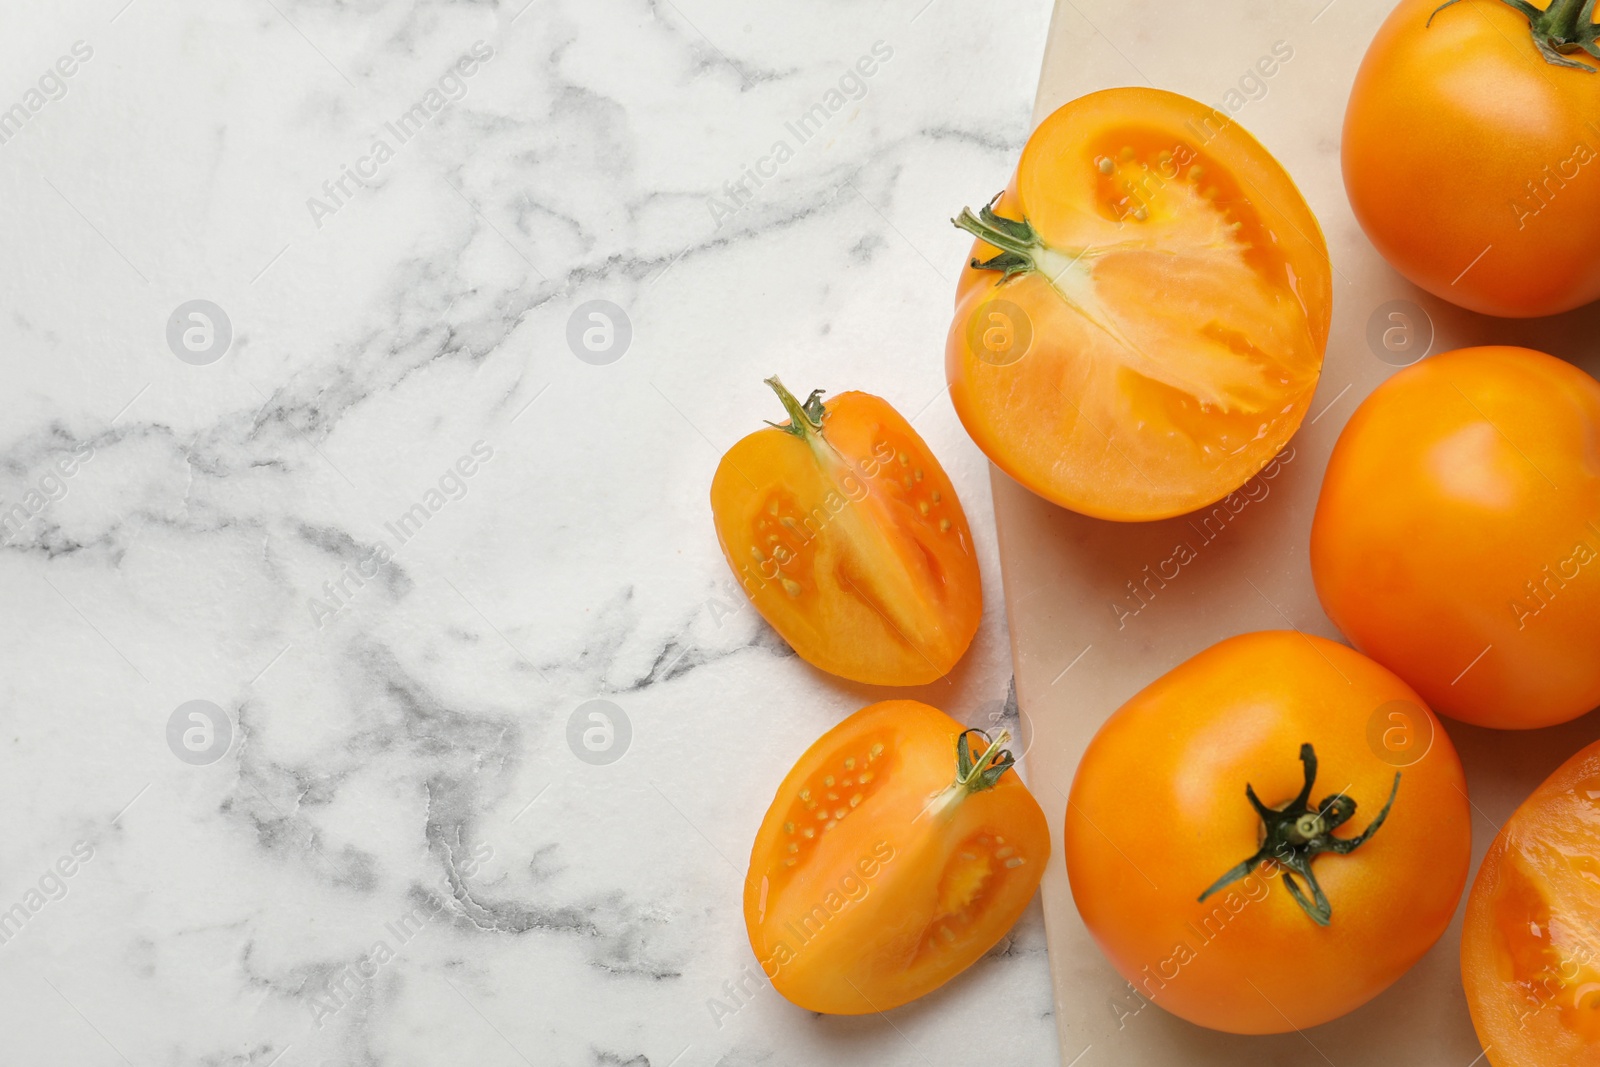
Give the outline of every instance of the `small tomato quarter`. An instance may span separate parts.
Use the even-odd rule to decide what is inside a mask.
[[[1191,511],[1227,496],[1268,463],[1298,428],[1317,385],[1330,324],[1331,268],[1319,224],[1289,176],[1259,143],[1226,115],[1180,95],[1141,87],[1099,91],[1067,104],[1045,119],[1028,139],[1009,189],[976,216],[966,210],[954,223],[979,238],[960,280],[946,350],[946,370],[956,411],[975,442],[996,465],[1034,493],[1083,514],[1114,520],[1155,520]]]
[[[1468,899],[1461,948],[1461,974],[1474,1027],[1493,1067],[1593,1067],[1600,1062],[1600,897],[1600,742],[1581,750],[1551,775],[1516,811],[1497,834],[1479,868]]]
[[[1406,278],[1444,300],[1480,313],[1512,317],[1545,316],[1568,310],[1600,297],[1600,136],[1592,122],[1600,112],[1600,76],[1577,48],[1563,43],[1583,35],[1583,0],[1555,0],[1531,17],[1503,0],[1464,0],[1441,8],[1438,0],[1402,0],[1379,29],[1356,75],[1344,121],[1341,152],[1344,183],[1354,213],[1375,248]]]
[[[774,378],[769,380],[791,416],[787,424],[756,431],[736,443],[723,457],[713,479],[710,503],[724,556],[757,610],[804,660],[823,670],[860,682],[889,685],[922,685],[948,674],[970,644],[983,613],[980,573],[967,521],[950,479],[915,430],[885,400],[859,392],[840,393],[824,404],[818,390],[803,405]]]
[[[750,942],[765,975],[786,999],[811,1011],[856,1015],[886,1010],[933,991],[977,960],[1013,927],[1039,885],[1050,851],[1049,831],[1041,809],[1014,771],[1004,732],[993,741],[926,704],[901,700],[868,705],[826,733],[807,750],[781,784],[756,836],[744,889],[744,915]]]
[[[1313,521],[1310,550],[1313,579],[1324,610],[1354,645],[1408,681],[1437,711],[1480,726],[1528,729],[1568,721],[1600,704],[1600,385],[1577,367],[1536,351],[1507,347],[1479,347],[1438,354],[1394,374],[1358,406],[1331,454]]]
[[[1276,1033],[1325,1023],[1369,1001],[1414,965],[1449,925],[1463,888],[1470,860],[1470,815],[1462,768],[1450,740],[1417,695],[1390,672],[1344,645],[1295,632],[1261,632],[1230,638],[1182,663],[1130,699],[1108,719],[1082,754],[1065,815],[1065,858],[1073,897],[1084,923],[1111,963],[1142,997],[1195,1024],[1240,1034]]]

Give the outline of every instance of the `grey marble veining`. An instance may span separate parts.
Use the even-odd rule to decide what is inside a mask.
[[[1049,7],[1003,10],[968,0],[752,5],[712,0],[510,0],[506,3],[99,0],[12,8],[0,50],[0,188],[6,249],[0,280],[8,407],[0,426],[0,725],[0,1063],[89,1065],[738,1064],[1057,1062],[1039,910],[958,982],[886,1017],[825,1018],[798,1010],[757,981],[740,914],[740,883],[754,830],[790,762],[826,727],[887,691],[840,682],[802,664],[738,596],[712,533],[707,492],[720,452],[779,411],[760,379],[882,394],[913,419],[955,479],[982,551],[988,611],[971,653],[951,679],[916,694],[980,726],[1015,713],[986,467],[943,395],[942,354],[955,277],[968,243],[947,219],[1001,187],[1025,136]]]

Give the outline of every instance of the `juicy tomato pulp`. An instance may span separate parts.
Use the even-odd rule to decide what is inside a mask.
[[[1532,728],[1568,721],[1600,703],[1600,384],[1577,368],[1548,355],[1521,348],[1481,347],[1435,355],[1392,376],[1353,413],[1331,455],[1314,518],[1310,546],[1314,584],[1328,616],[1356,646],[1401,676],[1441,712],[1474,724],[1500,728]]]
[[[1461,948],[1462,978],[1474,1027],[1493,1067],[1596,1067],[1600,1058],[1600,878],[1600,742],[1575,754],[1524,802],[1502,828],[1483,859],[1468,899]]]
[[[1443,10],[1437,0],[1401,0],[1379,30],[1358,70],[1341,135],[1344,184],[1355,216],[1379,253],[1406,278],[1444,300],[1486,314],[1521,317],[1553,315],[1600,298],[1600,140],[1590,122],[1600,113],[1600,75],[1550,63],[1536,50],[1528,17],[1500,0],[1467,0]],[[1594,68],[1596,61],[1576,51],[1565,59]]]
[[[815,393],[804,407],[772,378],[792,417],[786,426],[760,430],[742,439],[722,458],[712,483],[711,500],[719,540],[729,564],[757,609],[802,658],[823,670],[861,682],[891,685],[925,684],[949,672],[970,644],[982,615],[981,579],[968,523],[949,478],[915,430],[884,400],[858,391],[839,394],[823,405]]]
[[[1145,1000],[1199,1025],[1236,1033],[1275,1033],[1312,1027],[1347,1013],[1377,995],[1417,962],[1449,925],[1465,883],[1470,859],[1470,814],[1461,763],[1446,733],[1413,691],[1383,667],[1341,644],[1293,632],[1264,632],[1229,638],[1181,664],[1137,694],[1109,718],[1085,751],[1073,782],[1065,818],[1065,857],[1073,898],[1092,936],[1135,993],[1140,1011]],[[1379,828],[1347,854],[1323,850],[1308,864],[1331,909],[1323,926],[1295,901],[1286,867],[1274,859],[1219,885],[1219,879],[1263,848],[1265,823],[1245,795],[1248,784],[1268,809],[1287,809],[1306,786],[1301,745],[1311,745],[1317,771],[1307,804],[1320,811],[1339,795],[1354,801],[1354,812],[1330,831],[1346,842],[1367,831],[1394,797]],[[1312,895],[1303,877],[1293,875],[1303,894]]]
[[[1128,88],[1098,92],[1069,103],[1048,117],[1029,138],[1011,186],[978,219],[967,213],[956,224],[980,236],[972,256],[990,269],[969,266],[961,275],[945,363],[954,405],[968,432],[993,462],[1032,491],[1073,510],[1106,519],[1147,520],[1180,514],[1222,499],[1268,463],[1300,425],[1317,383],[1331,318],[1330,265],[1319,225],[1288,175],[1260,144],[1227,117],[1183,96],[1157,90]]]
[[[958,783],[958,740],[965,732],[957,722],[931,706],[912,701],[887,701],[863,708],[825,734],[805,752],[781,785],[755,840],[744,891],[744,914],[750,942],[768,980],[789,1001],[812,1011],[854,1015],[887,1010],[927,993],[971,965],[1013,926],[1037,889],[1050,853],[1049,833],[1042,811],[1001,752],[971,746],[973,772],[988,770],[994,784],[975,788]]]

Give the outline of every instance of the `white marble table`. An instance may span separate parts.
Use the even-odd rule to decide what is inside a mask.
[[[815,735],[884,691],[837,682],[800,663],[735,596],[711,530],[706,491],[720,451],[779,411],[760,379],[883,394],[914,420],[957,482],[983,553],[988,609],[975,647],[952,679],[919,694],[979,725],[1004,716],[1010,673],[986,466],[943,396],[942,349],[956,271],[969,241],[946,220],[1000,188],[1027,131],[1049,5],[1006,11],[972,0],[756,5],[723,0],[509,0],[505,3],[92,0],[10,8],[0,50],[0,182],[6,251],[0,277],[8,406],[0,426],[0,716],[0,1063],[68,1065],[931,1064],[1057,1062],[1050,984],[1038,906],[997,950],[944,990],[885,1017],[818,1018],[755,983],[740,912],[740,880],[751,837],[781,775]]]

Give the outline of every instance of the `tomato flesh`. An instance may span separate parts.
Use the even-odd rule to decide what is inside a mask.
[[[1493,1067],[1592,1067],[1600,1063],[1600,837],[1600,746],[1599,742],[1581,751],[1555,772],[1512,815],[1489,848],[1469,896],[1461,950],[1462,977],[1474,1025]]]
[[[1000,217],[1030,222],[1042,244],[1037,268],[1011,275],[970,266],[963,272],[945,354],[955,407],[974,440],[998,466],[1038,494],[1079,512],[1111,519],[1156,519],[1194,510],[1228,495],[1271,460],[1297,428],[1316,388],[1329,327],[1332,279],[1320,228],[1290,179],[1262,146],[1231,121],[1186,98],[1154,90],[1115,88],[1073,101],[1046,119],[1027,142],[1013,182],[994,208]],[[988,348],[991,321],[1026,337],[1026,351],[997,354]],[[979,239],[972,256],[986,262],[1001,250]]]
[[[954,780],[960,724],[935,708],[913,701],[887,701],[864,708],[821,737],[798,761],[780,787],[755,840],[745,887],[744,913],[752,948],[766,975],[784,997],[811,1011],[858,1015],[885,1010],[922,996],[971,965],[1012,927],[1036,890],[1051,850],[1043,812],[1012,770],[993,787],[944,805],[935,800]]]
[[[828,401],[820,433],[804,439],[777,428],[762,429],[739,441],[724,457],[713,480],[711,499],[719,539],[726,559],[759,612],[805,660],[831,673],[862,682],[892,685],[926,684],[949,672],[970,644],[982,615],[981,581],[968,523],[948,476],[913,428],[883,399],[850,391]]]

